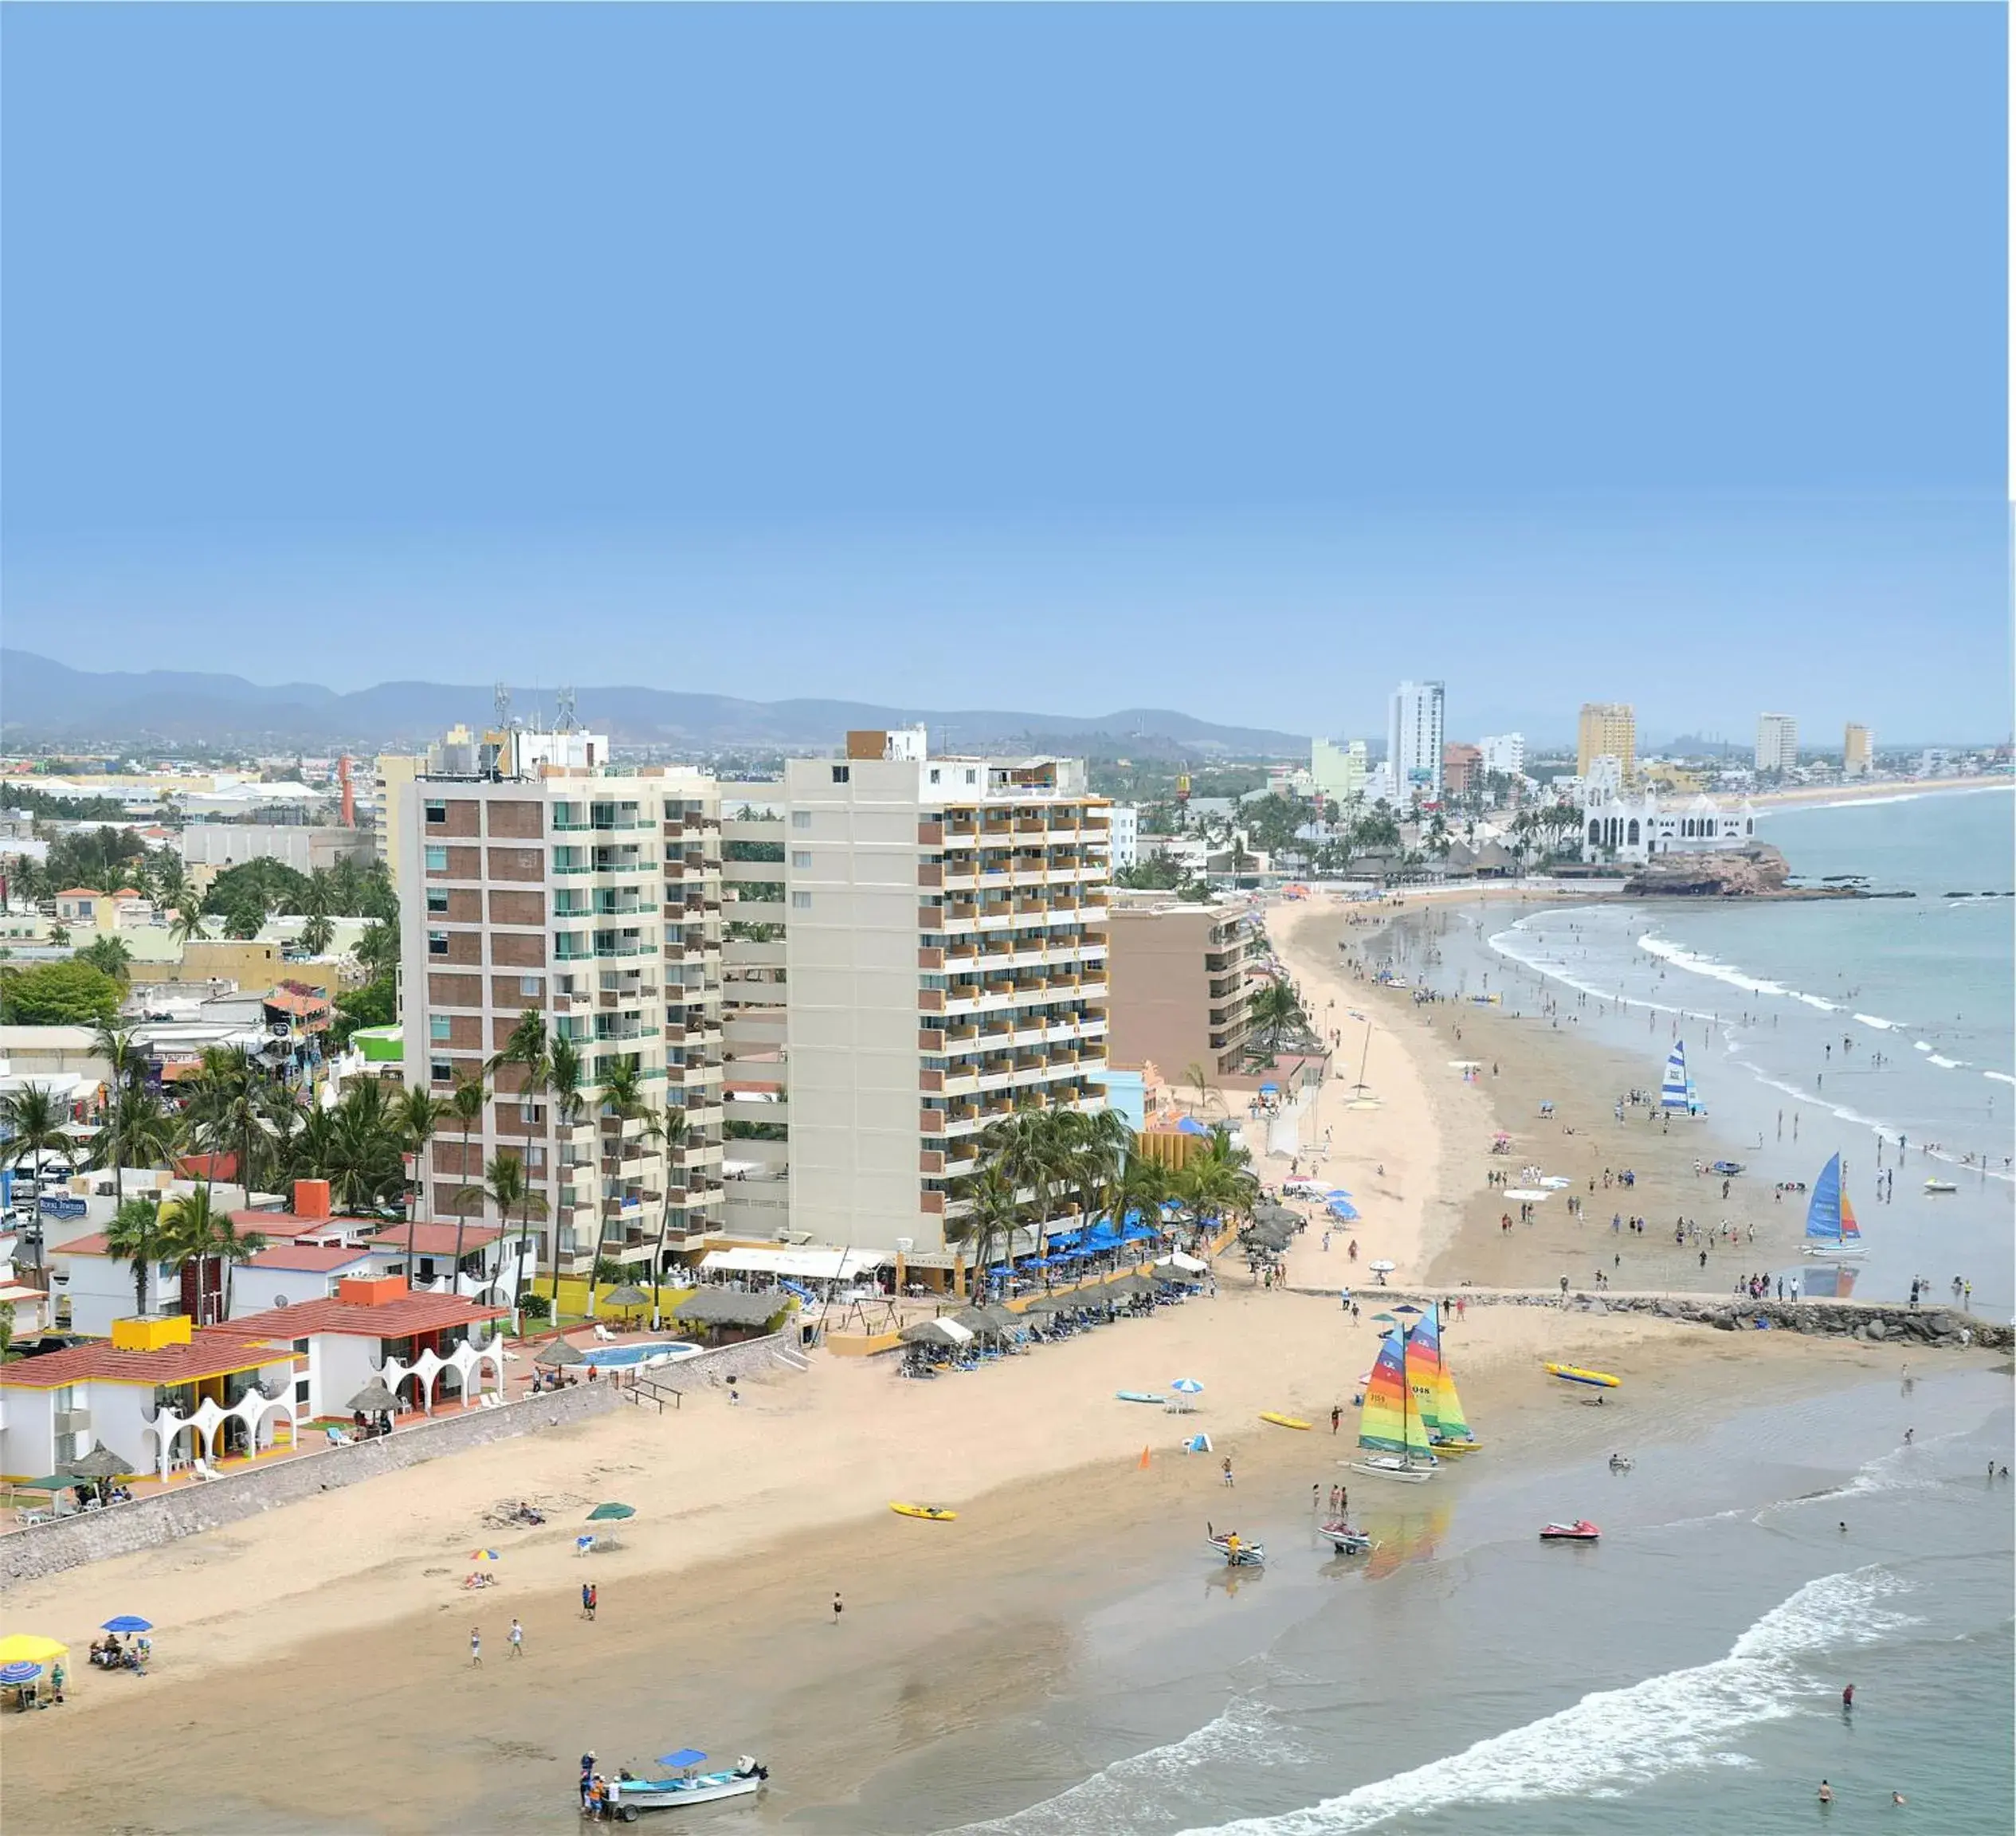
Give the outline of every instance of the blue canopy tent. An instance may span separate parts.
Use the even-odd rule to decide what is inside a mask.
[[[1185,1116],[1179,1121],[1176,1131],[1179,1133],[1202,1136],[1208,1136],[1211,1131],[1193,1117]]]
[[[688,1748],[680,1749],[667,1755],[658,1756],[657,1763],[673,1770],[690,1770],[704,1763],[708,1757],[706,1752]]]
[[[1265,1096],[1279,1095],[1279,1086],[1273,1082],[1266,1082],[1258,1085],[1259,1094]]]
[[[1347,1199],[1332,1198],[1327,1204],[1326,1210],[1332,1217],[1344,1222],[1357,1221],[1361,1215],[1355,1208]]]

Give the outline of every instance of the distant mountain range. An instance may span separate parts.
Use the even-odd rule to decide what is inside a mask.
[[[343,694],[314,684],[257,685],[237,676],[178,671],[92,672],[73,669],[25,650],[0,649],[0,740],[17,749],[36,743],[105,745],[203,743],[363,750],[423,743],[458,721],[479,729],[493,719],[491,688],[399,681]],[[1291,733],[1210,723],[1171,709],[1130,708],[1088,718],[1002,710],[937,710],[816,698],[771,702],[634,687],[582,686],[576,703],[581,724],[623,744],[708,752],[740,749],[780,751],[837,746],[847,729],[927,724],[935,744],[960,749],[1067,750],[1100,757],[1307,757],[1308,739]],[[512,690],[515,712],[526,716],[552,712],[551,690]]]

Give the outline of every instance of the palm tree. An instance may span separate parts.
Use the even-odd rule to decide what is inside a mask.
[[[396,970],[399,958],[399,936],[394,926],[381,920],[368,924],[355,949],[356,959],[372,981],[389,978]]]
[[[197,908],[194,892],[186,893],[169,926],[171,938],[179,947],[185,947],[189,942],[204,940],[207,938],[206,915]]]
[[[228,1046],[206,1047],[185,1108],[192,1137],[202,1143],[206,1155],[204,1193],[207,1200],[214,1187],[216,1158],[228,1146],[234,1146],[241,1133],[241,1121],[250,1113],[254,1073],[249,1053]],[[239,1167],[248,1199],[251,1189],[249,1167]]]
[[[111,1166],[114,1174],[116,1206],[124,1202],[123,1175],[124,1132],[121,1125],[127,1085],[136,1081],[140,1061],[130,1032],[114,1022],[100,1022],[94,1031],[93,1051],[107,1060],[109,1068],[108,1081]]]
[[[999,1172],[1011,1195],[1029,1191],[1029,1219],[1038,1230],[1040,1252],[1041,1234],[1049,1215],[1055,1192],[1067,1168],[1067,1151],[1060,1133],[1057,1120],[1062,1113],[1025,1107],[988,1124],[979,1140],[983,1169]],[[976,1280],[984,1276],[985,1261],[976,1270]]]
[[[425,1159],[429,1142],[441,1124],[454,1115],[453,1105],[423,1086],[406,1089],[391,1106],[391,1120],[404,1148],[414,1156],[414,1168],[410,1186],[407,1239],[406,1286],[411,1290],[420,1200],[426,1178]]]
[[[993,1261],[996,1242],[1009,1242],[1022,1215],[1014,1184],[998,1164],[988,1164],[964,1182],[964,1196],[970,1199],[970,1209],[963,1222],[965,1236],[974,1246],[973,1294],[977,1300],[985,1292],[985,1272]]]
[[[151,1196],[136,1196],[133,1200],[120,1202],[106,1234],[107,1253],[114,1259],[128,1262],[134,1278],[136,1316],[146,1315],[147,1279],[151,1268],[161,1259],[167,1235],[161,1220],[158,1200]]]
[[[645,1114],[647,1108],[641,1069],[634,1059],[621,1056],[608,1064],[601,1074],[600,1092],[602,1112],[617,1119],[621,1125]],[[594,1249],[588,1282],[588,1309],[591,1317],[594,1311],[596,1277],[607,1239],[606,1203],[598,1211]],[[559,1057],[569,1042],[562,1039],[553,1047],[553,1081],[558,1108],[561,1086]],[[569,1095],[567,1122],[576,1120],[579,1098]],[[557,1309],[559,1276],[557,1254],[555,1257],[555,1298]]]
[[[184,1117],[158,1094],[137,1085],[126,1090],[120,1100],[116,1131],[103,1131],[94,1145],[94,1164],[118,1166],[128,1159],[138,1167],[167,1165],[180,1148],[185,1136]]]
[[[221,1266],[219,1318],[230,1318],[232,1269],[267,1247],[269,1239],[257,1230],[241,1231],[231,1215],[214,1210],[209,1191],[200,1190],[169,1201],[162,1209],[161,1222],[166,1233],[166,1256],[180,1268],[197,1265],[198,1319],[202,1324],[202,1297],[209,1265],[214,1261]]]
[[[1210,1090],[1209,1073],[1201,1061],[1193,1061],[1186,1066],[1183,1074],[1184,1081],[1196,1091],[1194,1109],[1200,1110],[1205,1106]]]
[[[672,1202],[672,1186],[669,1163],[672,1156],[680,1150],[688,1137],[688,1124],[684,1111],[651,1108],[645,1111],[644,1138],[658,1150],[661,1161],[661,1225],[653,1265],[653,1330],[661,1329],[660,1304],[661,1278]]]
[[[511,1209],[515,1205],[521,1208],[519,1266],[521,1273],[526,1265],[531,1217],[535,1207],[543,1214],[544,1203],[527,1181],[523,1162],[516,1154],[500,1153],[492,1159],[485,1169],[488,1196],[498,1207],[500,1216],[508,1226]],[[516,1297],[514,1294],[513,1309],[516,1315]]]
[[[1089,1226],[1096,1210],[1103,1207],[1120,1218],[1116,1206],[1120,1188],[1134,1142],[1133,1132],[1119,1112],[1105,1109],[1093,1113],[1069,1110],[1054,1112],[1055,1131],[1064,1151],[1064,1180],[1075,1195],[1081,1224]]]
[[[1277,1053],[1283,1034],[1289,1027],[1306,1022],[1300,1001],[1292,987],[1285,980],[1269,979],[1263,981],[1253,994],[1249,1009],[1249,1017],[1266,1038],[1269,1057]]]
[[[299,935],[299,944],[308,955],[320,956],[328,950],[335,936],[335,925],[327,913],[317,913],[309,916]]]
[[[571,1132],[581,1120],[586,1101],[582,1093],[585,1069],[573,1041],[563,1037],[554,1039],[543,1052],[543,1081],[551,1098],[548,1117],[547,1165],[549,1172],[557,1171],[558,1134],[562,1128]],[[553,1305],[556,1318],[559,1308],[560,1270],[559,1230],[556,1224],[553,1246]],[[588,1286],[590,1315],[593,1311],[594,1271],[591,1264]],[[602,1221],[598,1212],[596,1256],[599,1257]]]
[[[481,1073],[459,1074],[449,1105],[463,1138],[460,1171],[462,1183],[453,1196],[457,1222],[453,1280],[458,1283],[467,1211],[472,1207],[464,1202],[473,1194],[477,1210],[480,1208],[484,1188],[469,1181],[470,1143],[474,1128],[482,1119],[489,1096]]]
[[[75,1145],[65,1130],[69,1118],[66,1108],[47,1086],[29,1083],[0,1097],[0,1136],[8,1163],[18,1168],[23,1159],[31,1159],[36,1170],[35,1218],[37,1241],[41,1242],[42,1220],[42,1188],[40,1175],[43,1155],[52,1152],[61,1155],[67,1167],[75,1167]]]

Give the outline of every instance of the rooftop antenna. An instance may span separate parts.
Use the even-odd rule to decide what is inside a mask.
[[[493,687],[493,705],[496,725],[500,729],[507,728],[510,723],[511,696],[509,689],[504,683],[499,681]]]
[[[555,692],[556,707],[554,731],[559,733],[571,733],[576,729],[576,690],[571,686],[557,688]]]

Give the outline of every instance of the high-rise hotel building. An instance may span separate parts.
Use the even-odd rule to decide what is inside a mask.
[[[1106,1061],[1109,874],[1106,801],[1090,793],[1082,760],[930,756],[920,729],[850,733],[845,759],[787,760],[782,781],[720,785],[728,898],[723,973],[726,1111],[731,1124],[724,1227],[731,1237],[778,1237],[826,1245],[942,1252],[967,1207],[956,1183],[979,1167],[979,1136],[990,1122],[1022,1106],[1099,1109]]]
[[[484,1076],[490,1096],[473,1128],[444,1121],[429,1146],[426,1190],[431,1215],[505,1222],[483,1195],[487,1169],[501,1155],[523,1165],[543,1264],[585,1273],[598,1253],[637,1265],[651,1261],[667,1198],[674,1242],[717,1225],[721,1210],[720,824],[714,781],[699,771],[672,767],[610,775],[606,742],[555,747],[544,734],[522,749],[508,745],[480,775],[423,771],[398,785],[404,1069],[406,1085],[451,1098],[459,1081]],[[542,1017],[549,1038],[571,1041],[582,1063],[582,1083],[573,1102],[508,1064],[484,1073],[528,1010]],[[618,1058],[637,1066],[647,1109],[682,1112],[687,1132],[676,1150],[654,1144],[645,1118],[602,1116],[602,1082]]]

